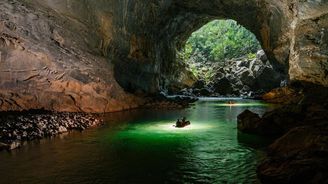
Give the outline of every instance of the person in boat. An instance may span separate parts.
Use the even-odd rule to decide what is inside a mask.
[[[231,104],[229,105],[236,104],[232,101],[229,101],[228,104]]]
[[[182,120],[184,126],[190,125],[190,121],[187,121],[185,117],[183,117]]]
[[[185,117],[184,117],[180,120],[179,118],[177,121],[175,127],[180,128],[182,128],[188,125],[190,125],[190,121],[187,121]]]
[[[183,125],[182,121],[179,119],[177,119],[175,127],[182,127]]]

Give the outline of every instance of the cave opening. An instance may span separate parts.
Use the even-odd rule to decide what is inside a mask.
[[[0,0],[0,183],[102,183],[327,183],[328,179],[328,112],[328,0],[296,1],[243,0],[171,0],[167,1],[149,0]],[[198,47],[204,51],[198,52],[190,46],[190,36],[195,35],[208,24],[221,24],[225,31],[229,26],[244,27],[250,32],[231,31],[229,36],[219,37],[229,32],[211,33],[203,36],[204,46],[212,45],[213,49]],[[276,89],[262,96],[261,100],[244,98],[232,98],[228,96],[253,96],[267,85],[272,85],[275,75],[269,65],[276,70],[282,79],[288,78],[288,86]],[[183,97],[158,95],[160,91],[188,95]],[[242,37],[254,33],[249,45]],[[191,81],[189,77],[187,68],[198,77]],[[221,96],[225,98],[194,98],[194,96]],[[177,127],[180,118],[187,120]],[[220,19],[233,19],[224,24]],[[259,69],[253,69],[254,63]],[[240,48],[241,55],[236,54]]]
[[[193,32],[179,45],[177,45],[176,60],[178,70],[173,79],[168,86],[168,93],[189,96],[222,96],[251,97],[260,95],[273,89],[287,84],[285,75],[274,66],[267,56],[255,34],[234,20],[230,19],[215,19],[207,22]]]

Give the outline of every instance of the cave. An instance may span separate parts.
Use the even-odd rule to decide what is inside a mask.
[[[162,91],[171,95],[179,95],[203,97],[208,96],[216,97],[220,96],[251,97],[259,96],[276,88],[286,85],[287,81],[287,71],[282,71],[270,62],[255,35],[237,22],[229,19],[223,20],[214,19],[204,25],[190,35],[181,48],[177,48],[177,54],[175,63],[171,70],[174,69],[168,77],[165,77]]]
[[[22,5],[18,2],[2,3],[3,9],[1,44],[1,109],[8,110],[42,109],[62,111],[105,112],[117,111],[136,107],[144,102],[140,99],[123,91],[144,93],[149,94],[156,93],[166,86],[165,80],[172,75],[177,48],[181,48],[190,34],[212,19],[233,19],[255,34],[273,65],[279,70],[288,72],[288,77],[291,82],[300,82],[327,86],[327,74],[326,51],[327,47],[326,24],[325,20],[326,6],[324,2],[302,2],[298,3],[288,2],[279,3],[262,1],[204,2],[184,1],[143,3],[130,1],[124,2],[95,2],[87,1],[80,3],[73,1],[61,1],[49,2],[41,1],[27,1]],[[49,13],[50,18],[46,17],[43,11],[39,12],[32,7],[40,7]],[[26,12],[18,12],[17,7]],[[25,17],[29,13],[33,17]],[[41,23],[34,24],[34,20]]]
[[[324,76],[324,70],[311,77],[304,73],[292,72],[294,68],[298,68],[303,63],[298,63],[298,58],[306,56],[299,56],[298,53],[303,53],[298,50],[300,46],[294,42],[293,37],[299,37],[297,30],[288,29],[287,25],[291,25],[292,19],[288,20],[288,16],[292,16],[293,12],[293,5],[285,4],[292,9],[285,10],[281,7],[285,6],[280,4],[267,5],[256,2],[247,1],[243,2],[222,3],[221,7],[225,7],[222,11],[212,8],[220,6],[214,2],[203,3],[187,2],[182,2],[174,4],[169,10],[174,12],[174,14],[166,15],[170,17],[159,15],[164,19],[159,23],[160,30],[153,30],[156,36],[151,36],[147,39],[147,43],[143,44],[144,40],[144,36],[142,35],[139,42],[140,45],[138,49],[134,48],[134,36],[130,42],[133,46],[130,50],[130,57],[129,61],[117,62],[115,71],[117,80],[123,87],[128,86],[131,88],[140,89],[151,92],[158,90],[161,86],[161,76],[170,76],[172,71],[171,69],[175,62],[176,50],[180,48],[191,33],[198,29],[207,22],[216,18],[233,19],[255,34],[270,59],[276,67],[283,71],[290,71],[290,80],[299,80],[311,82],[311,80],[318,80],[316,76],[321,76],[323,80],[322,82],[326,83]],[[130,62],[134,59],[132,55],[137,57],[143,56],[136,60],[144,60],[146,64],[142,64],[142,69],[137,69]],[[131,77],[126,77],[134,71],[142,71],[148,69],[131,81]],[[134,67],[130,70],[126,69],[126,65]],[[269,10],[261,6],[270,6]],[[127,70],[129,74],[123,74]],[[207,13],[199,13],[199,11],[205,12]],[[307,47],[302,44],[302,48]],[[152,48],[157,48],[152,52]],[[149,77],[152,73],[153,78]]]
[[[97,181],[104,183],[141,183],[146,181],[176,183],[324,183],[328,181],[327,164],[328,54],[328,1],[214,0],[173,0],[169,1],[143,0],[138,1],[128,0],[2,0],[0,4],[0,163],[0,180],[4,182],[29,183],[90,183]],[[233,19],[254,34],[261,45],[272,67],[287,79],[287,86],[274,89],[256,99],[220,99],[196,102],[195,98],[169,97],[162,92],[169,89],[181,67],[176,56],[192,33],[211,21]],[[181,116],[191,120],[191,126],[177,130],[171,124]],[[258,151],[265,155],[264,161],[258,158]],[[44,170],[38,179],[36,169]],[[16,168],[21,175],[16,175]]]
[[[278,35],[283,32],[282,28],[284,27],[281,17],[276,17],[272,16],[271,19],[279,19],[270,21],[275,25],[271,25],[274,30],[270,30],[268,20],[259,20],[259,13],[265,14],[270,12],[260,12],[259,10],[261,5],[249,1],[247,2],[235,2],[221,5],[225,9],[220,11],[212,8],[219,6],[214,2],[203,3],[187,2],[180,2],[169,8],[169,11],[175,12],[173,14],[165,15],[159,24],[160,30],[155,30],[155,36],[150,38],[145,45],[140,45],[137,50],[134,45],[130,45],[129,61],[122,62],[120,57],[115,65],[115,76],[120,85],[131,90],[141,90],[152,93],[164,88],[170,81],[170,77],[175,75],[173,68],[179,68],[175,57],[177,50],[181,49],[191,33],[199,29],[199,28],[212,20],[219,19],[233,19],[255,34],[274,66],[283,73],[287,73],[289,67],[288,65],[289,49],[288,51],[289,44],[287,40],[279,40]],[[143,69],[137,69],[138,66],[132,65],[134,59],[139,61],[144,59],[145,63],[141,67]],[[134,75],[139,77],[131,77],[132,71],[143,71]],[[144,43],[144,36],[141,36],[139,44]],[[127,66],[134,67],[130,70],[126,70]],[[134,44],[134,40],[130,40],[130,44]],[[153,54],[148,53],[154,48]],[[277,14],[282,12],[272,12]],[[165,81],[166,78],[169,82]],[[133,55],[131,52],[135,52]]]

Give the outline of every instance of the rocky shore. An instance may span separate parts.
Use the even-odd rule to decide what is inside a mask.
[[[12,150],[21,147],[24,142],[59,135],[71,131],[82,131],[91,127],[97,126],[103,123],[103,120],[99,114],[77,113],[59,112],[55,112],[40,110],[30,110],[32,111],[15,112],[17,111],[9,112],[0,112],[0,151],[5,150]],[[190,104],[198,100],[198,98],[186,96],[167,96],[162,94],[152,97],[148,97],[144,105],[139,108],[154,109],[182,109],[190,106]]]
[[[190,59],[188,66],[190,69],[198,72],[198,77],[191,87],[182,89],[176,93],[176,88],[170,89],[169,87],[169,93],[190,96],[231,96],[254,97],[260,96],[264,93],[278,87],[285,86],[286,84],[286,74],[280,71],[277,71],[268,59],[263,50],[257,52],[256,58],[249,58],[246,56],[241,58],[237,58],[229,60],[215,62],[205,61],[194,61]],[[191,77],[176,77],[181,80],[178,83],[183,84],[188,83],[194,77],[190,76]],[[184,84],[179,86],[185,86]]]
[[[83,131],[87,128],[99,125],[103,122],[100,116],[96,115],[81,113],[67,113],[59,112],[37,111],[27,111],[25,112],[2,112],[0,118],[0,150],[12,150],[20,147],[24,141],[29,141],[37,139],[41,139],[45,137],[51,137],[60,134],[75,130],[79,131]]]
[[[328,183],[328,103],[328,92],[327,88],[308,86],[303,89],[290,90],[282,89],[271,92],[269,96],[275,97],[273,101],[281,102],[281,92],[288,92],[289,103],[282,106],[270,112],[265,113],[261,118],[259,115],[247,110],[238,116],[238,129],[243,132],[257,134],[264,136],[276,137],[276,139],[268,148],[268,154],[266,159],[258,167],[257,173],[260,179],[263,183]],[[297,93],[289,93],[292,91],[297,91]]]

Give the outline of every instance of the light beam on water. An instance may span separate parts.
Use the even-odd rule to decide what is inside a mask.
[[[150,133],[169,133],[167,134],[174,133],[191,133],[196,131],[210,129],[216,126],[210,124],[202,123],[195,121],[192,122],[191,125],[187,126],[183,128],[178,128],[174,127],[174,124],[176,123],[169,121],[161,121],[159,122],[155,122],[142,126],[136,128],[139,130],[141,130],[146,131]]]
[[[86,131],[82,133],[72,133],[62,138],[58,137],[50,140],[43,140],[38,144],[29,144],[11,154],[0,152],[0,179],[5,183],[94,183],[150,183],[256,183],[256,167],[260,150],[256,149],[245,144],[243,139],[260,140],[260,138],[247,135],[240,137],[237,131],[236,116],[246,109],[262,114],[269,107],[265,104],[251,100],[233,99],[217,99],[213,98],[209,100],[202,99],[189,109],[165,111],[151,110],[141,110],[111,114],[107,124],[103,127]],[[192,124],[184,128],[174,128],[176,118],[186,117]],[[226,104],[233,100],[235,104]],[[34,173],[40,173],[37,178]],[[20,173],[18,178],[15,173]]]

